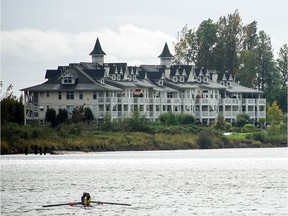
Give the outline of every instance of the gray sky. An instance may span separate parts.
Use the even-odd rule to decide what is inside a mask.
[[[171,52],[173,53],[172,43],[175,39],[177,33],[187,24],[189,28],[197,28],[203,20],[210,18],[215,22],[222,16],[226,16],[238,9],[244,25],[256,20],[258,24],[258,30],[264,30],[271,38],[274,53],[278,52],[280,47],[287,42],[288,35],[287,31],[288,21],[287,15],[288,11],[287,0],[244,0],[240,1],[224,0],[203,0],[199,1],[191,0],[147,0],[143,1],[131,0],[114,1],[109,0],[1,0],[1,79],[4,83],[3,92],[9,84],[13,85],[14,94],[20,95],[19,89],[43,83],[46,69],[53,69],[61,65],[67,65],[72,62],[91,61],[89,54],[93,48],[97,37],[99,37],[102,48],[106,53],[105,62],[126,62],[130,65],[151,64],[159,64],[158,56],[167,42]]]

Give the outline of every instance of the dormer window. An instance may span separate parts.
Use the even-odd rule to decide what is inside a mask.
[[[184,82],[185,80],[183,76],[180,77],[180,82]]]
[[[204,82],[208,82],[208,77],[204,77]]]
[[[72,77],[63,77],[63,84],[72,84]]]
[[[227,83],[227,86],[231,86],[231,82],[229,80]]]
[[[198,77],[197,80],[197,82],[201,82],[201,77]]]
[[[112,80],[116,80],[116,75],[114,73],[112,76]]]
[[[158,86],[163,86],[163,80],[161,78],[158,83],[160,85]]]
[[[100,83],[102,84],[106,83],[105,82],[104,78],[101,78]]]
[[[69,69],[64,72],[62,74],[59,78],[61,84],[68,85],[75,84],[77,78],[77,74],[75,74],[75,72],[71,69]]]
[[[178,81],[178,77],[176,76],[173,77],[173,82],[177,82]]]
[[[136,75],[133,75],[133,81],[136,81]]]
[[[117,80],[121,80],[121,75],[119,73],[117,76]]]
[[[221,81],[220,84],[223,85],[224,85],[224,81]]]

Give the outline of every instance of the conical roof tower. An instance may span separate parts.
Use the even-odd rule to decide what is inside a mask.
[[[90,54],[88,55],[92,55],[92,63],[97,63],[103,65],[104,61],[104,55],[106,55],[106,53],[102,50],[98,37],[97,38],[94,48]]]
[[[167,42],[166,42],[163,49],[162,53],[157,57],[160,58],[160,65],[165,65],[166,67],[170,67],[172,64],[172,60],[174,56],[171,54],[167,44]]]

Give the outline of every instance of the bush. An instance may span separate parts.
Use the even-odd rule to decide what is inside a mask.
[[[243,132],[246,133],[254,132],[255,130],[255,126],[251,124],[245,124],[243,128]]]
[[[264,142],[266,141],[266,133],[261,131],[262,132],[256,132],[252,134],[252,139],[257,141]]]
[[[220,136],[216,134],[216,132],[207,128],[203,128],[198,134],[198,137],[197,142],[200,148],[202,149],[219,148],[223,147],[223,142],[220,137]]]

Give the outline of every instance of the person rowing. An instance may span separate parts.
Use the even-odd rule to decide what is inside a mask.
[[[83,204],[81,205],[90,206],[91,198],[90,194],[86,192],[84,192],[81,198],[81,202]]]

